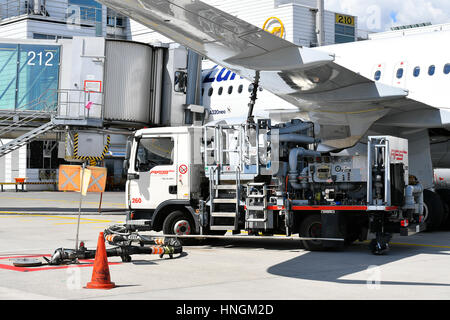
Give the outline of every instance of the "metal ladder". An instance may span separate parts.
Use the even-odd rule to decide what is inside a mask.
[[[249,183],[247,186],[245,224],[246,229],[267,229],[273,226],[269,226],[267,207],[268,207],[267,194],[267,185],[264,183]]]
[[[216,180],[213,176],[216,172],[211,171],[210,188],[210,230],[221,230],[225,231],[230,230],[238,230],[239,211],[241,190],[240,175],[240,170],[236,170],[236,178],[234,184],[228,184],[220,183],[220,180]]]
[[[210,186],[209,217],[211,230],[238,230],[238,226],[240,207],[245,204],[241,199],[242,181],[252,181],[255,176],[259,174],[259,168],[257,164],[259,163],[258,146],[258,131],[256,128],[253,145],[246,137],[246,124],[242,125],[226,125],[212,126],[205,128],[204,135],[204,141],[205,163],[208,169]],[[242,171],[243,166],[250,166],[254,165],[254,172],[248,173]],[[212,134],[209,137],[207,129]],[[207,146],[209,142],[212,146]]]
[[[51,121],[39,127],[34,129],[19,137],[0,147],[0,157],[4,156],[9,153],[13,151],[18,149],[34,139],[38,136],[49,131],[53,129],[58,125]]]

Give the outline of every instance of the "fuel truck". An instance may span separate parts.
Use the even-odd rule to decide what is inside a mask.
[[[252,119],[243,123],[234,124],[220,123],[197,126],[142,129],[136,132],[128,144],[125,165],[127,170],[126,201],[128,206],[126,224],[128,229],[162,232],[166,235],[175,235],[181,237],[248,237],[284,237],[302,241],[305,249],[313,251],[341,248],[355,241],[371,240],[369,247],[373,254],[382,254],[389,249],[389,242],[394,234],[408,236],[425,230],[426,226],[423,217],[423,187],[408,171],[408,140],[390,136],[368,136],[367,152],[350,156],[317,151],[320,140],[315,137],[313,123],[298,120],[274,125],[267,119]]]

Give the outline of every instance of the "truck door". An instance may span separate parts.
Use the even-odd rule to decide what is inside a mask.
[[[129,181],[129,203],[132,209],[156,209],[159,204],[167,200],[177,199],[177,172],[176,165],[177,161],[176,156],[177,144],[177,140],[176,136],[166,135],[159,136],[143,137],[139,139],[136,150],[134,163],[131,165],[129,173],[136,173],[139,178]]]

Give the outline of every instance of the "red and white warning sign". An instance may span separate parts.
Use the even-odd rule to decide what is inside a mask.
[[[185,174],[188,172],[188,168],[187,166],[183,164],[183,166],[182,164],[179,168],[179,173],[184,175]]]

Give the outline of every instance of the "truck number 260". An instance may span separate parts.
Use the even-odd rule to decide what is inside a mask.
[[[132,198],[132,203],[142,203],[142,199],[140,198]]]

